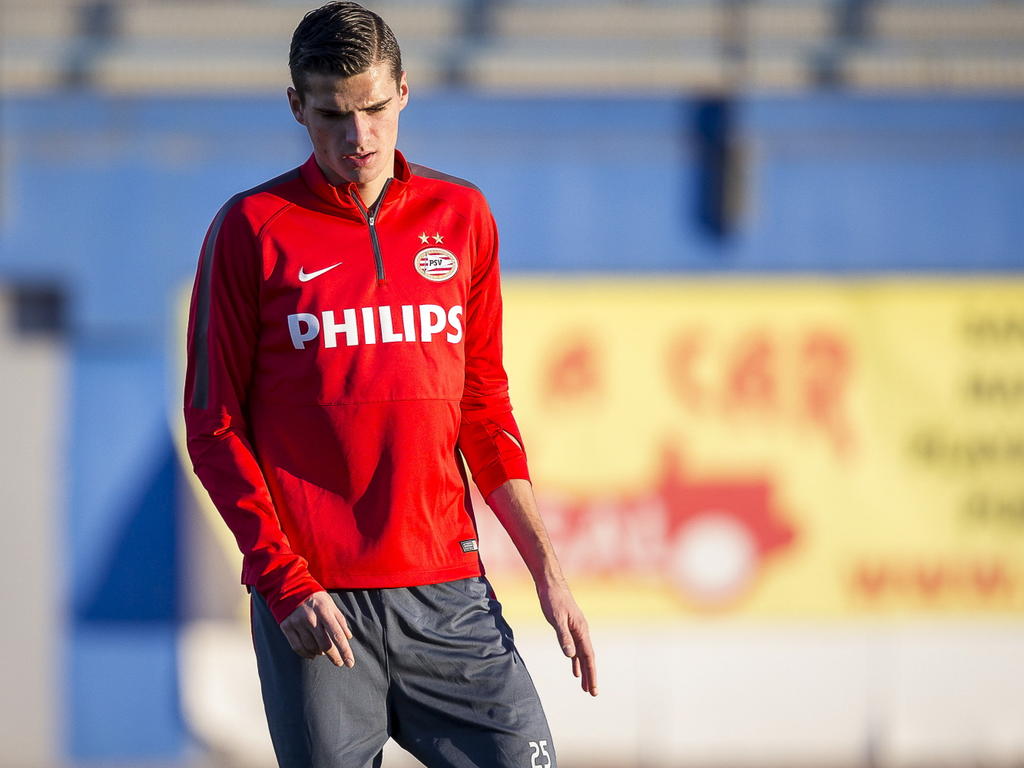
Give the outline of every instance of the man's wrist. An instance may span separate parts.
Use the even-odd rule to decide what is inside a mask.
[[[533,575],[535,584],[538,591],[550,591],[553,589],[559,589],[567,587],[567,581],[556,561],[552,566],[545,567],[538,573]]]

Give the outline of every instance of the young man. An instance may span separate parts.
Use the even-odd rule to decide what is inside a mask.
[[[337,2],[305,15],[291,44],[288,98],[294,117],[309,133],[314,152],[303,166],[227,201],[210,226],[201,254],[190,312],[185,412],[192,463],[243,552],[242,582],[250,587],[253,637],[271,736],[281,767],[351,768],[380,765],[382,744],[391,736],[429,766],[555,766],[555,754],[542,707],[481,567],[463,457],[484,497],[513,539],[535,579],[541,606],[584,689],[596,696],[595,663],[587,625],[565,582],[534,501],[520,434],[512,416],[501,358],[501,302],[495,225],[481,192],[467,182],[407,162],[396,148],[398,121],[410,95],[397,41],[381,19],[355,3]]]

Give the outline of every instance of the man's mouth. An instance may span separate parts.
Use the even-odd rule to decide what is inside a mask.
[[[368,152],[364,153],[353,153],[344,155],[343,159],[349,163],[357,167],[362,167],[370,163],[375,154],[374,152]]]

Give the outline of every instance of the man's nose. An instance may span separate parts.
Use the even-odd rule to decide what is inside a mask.
[[[346,141],[356,148],[362,148],[365,141],[369,134],[369,129],[368,116],[356,111],[352,116],[347,125]]]

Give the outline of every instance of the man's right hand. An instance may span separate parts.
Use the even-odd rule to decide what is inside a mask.
[[[304,658],[312,659],[319,655],[324,654],[337,666],[353,667],[355,662],[353,652],[348,641],[352,638],[346,619],[329,594],[325,591],[320,591],[309,596],[286,618],[281,622],[280,626],[293,651]]]

